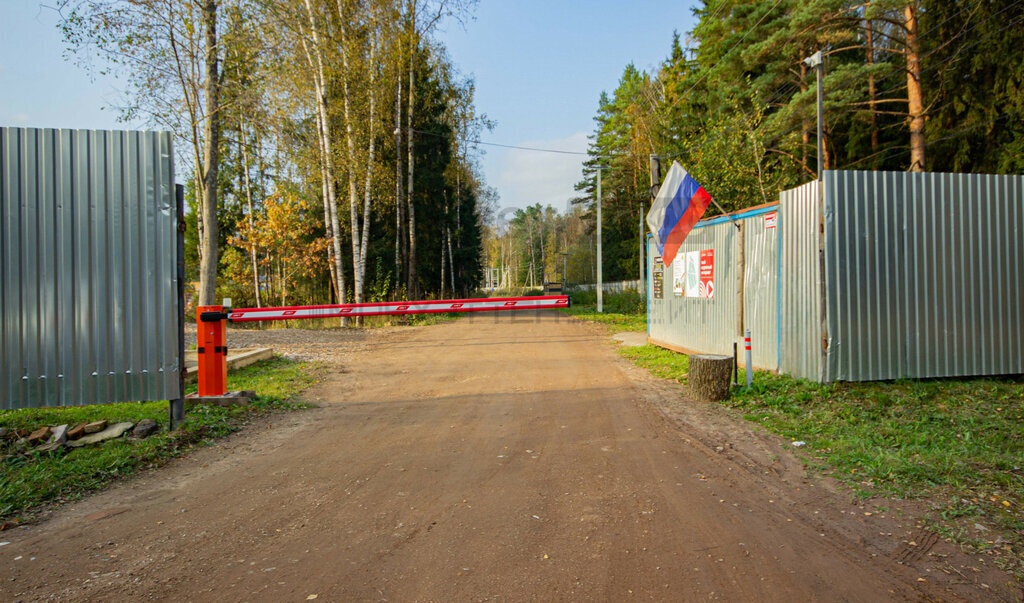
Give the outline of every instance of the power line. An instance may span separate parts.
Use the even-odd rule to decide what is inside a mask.
[[[483,141],[476,139],[466,139],[465,142],[477,145],[491,146],[510,149],[528,151],[583,156],[594,156],[587,152],[571,151],[513,145]],[[426,131],[416,129],[412,129],[413,132],[437,137],[447,137],[451,134]],[[596,157],[606,157],[610,155],[596,155]]]

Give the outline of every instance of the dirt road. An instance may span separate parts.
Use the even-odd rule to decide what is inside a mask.
[[[554,312],[498,318],[481,315],[429,327],[392,332],[308,394],[321,408],[279,416],[259,431],[243,434],[64,510],[42,524],[2,533],[0,552],[0,599],[293,601],[316,600],[647,599],[824,600],[955,599],[956,594],[900,553],[898,534],[881,542],[864,537],[880,530],[849,501],[806,480],[790,454],[770,437],[744,432],[707,407],[679,403],[676,391],[624,365],[606,334]]]

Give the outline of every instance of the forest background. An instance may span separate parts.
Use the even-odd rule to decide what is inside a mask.
[[[776,201],[780,192],[817,178],[816,73],[803,61],[820,49],[824,55],[823,169],[990,173],[1021,173],[1024,168],[1024,6],[1020,0],[706,0],[693,10],[699,22],[692,30],[667,42],[668,54],[658,67],[646,72],[629,63],[612,93],[602,93],[577,196],[561,211],[538,205],[517,212],[488,239],[488,256],[499,269],[496,282],[522,286],[547,281],[595,283],[596,171],[602,166],[603,277],[605,281],[640,279],[641,216],[650,208],[650,155],[660,156],[663,172],[676,160],[729,212]]]
[[[481,288],[513,290],[554,281],[595,281],[595,175],[602,167],[604,278],[617,281],[639,277],[640,221],[650,202],[649,156],[680,162],[728,211],[775,201],[779,192],[815,178],[819,168],[1020,173],[1024,159],[1024,0],[706,0],[695,7],[696,27],[666,42],[667,57],[650,71],[627,64],[614,91],[600,94],[595,126],[577,192],[562,211],[539,205],[499,213],[496,194],[480,176],[478,144],[493,124],[474,106],[474,82],[460,73],[435,35],[440,24],[470,21],[475,1],[471,0],[66,0],[58,4],[67,48],[78,62],[96,71],[116,71],[128,80],[132,102],[120,108],[123,116],[175,132],[179,175],[188,182],[187,264],[197,303],[209,304],[230,296],[238,307],[473,295]],[[824,162],[816,165],[816,74],[803,60],[820,49],[824,57]]]

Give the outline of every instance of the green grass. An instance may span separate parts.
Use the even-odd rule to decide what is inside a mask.
[[[1024,384],[1012,379],[988,378],[821,384],[757,371],[752,389],[734,388],[731,399],[722,402],[747,419],[789,439],[805,441],[806,461],[850,485],[861,496],[881,495],[930,501],[932,525],[959,542],[983,546],[989,543],[971,536],[975,522],[991,528],[988,540],[994,541],[997,534],[1012,543],[1024,541]],[[653,346],[620,349],[620,353],[660,377],[679,380],[687,373],[687,356]],[[1010,558],[1020,567],[1021,556],[1012,544]],[[741,369],[740,382],[746,381]]]
[[[16,522],[28,518],[44,504],[74,500],[104,487],[112,481],[146,468],[157,466],[195,447],[238,430],[251,418],[270,412],[302,407],[291,399],[316,381],[318,372],[316,365],[276,357],[229,373],[228,390],[250,389],[257,391],[257,399],[248,407],[225,408],[199,405],[187,410],[185,425],[173,433],[168,432],[168,401],[0,411],[0,427],[32,429],[45,425],[74,424],[102,419],[112,422],[154,419],[160,426],[160,432],[146,439],[137,441],[121,438],[77,449],[62,448],[51,453],[27,452],[18,453],[10,443],[5,443],[0,462],[0,520]]]
[[[603,303],[603,313],[597,313],[596,308],[596,292],[590,291],[570,292],[571,307],[561,310],[567,314],[582,319],[606,325],[613,332],[630,331],[643,332],[647,330],[647,322],[645,300],[641,294],[630,291],[619,293],[610,293],[604,296]]]
[[[619,349],[620,354],[632,360],[636,365],[647,369],[654,375],[661,378],[671,379],[684,384],[688,373],[688,357],[683,354],[678,354],[653,345],[645,345],[633,347],[625,346]]]

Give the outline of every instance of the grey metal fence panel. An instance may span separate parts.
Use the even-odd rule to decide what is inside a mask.
[[[743,220],[745,257],[744,294],[744,324],[751,330],[752,342],[752,361],[755,367],[778,370],[780,362],[779,296],[780,252],[780,229],[777,209],[771,213]],[[774,216],[774,227],[770,221]]]
[[[826,208],[825,246],[829,345],[826,375],[827,380],[864,380],[1024,373],[1024,210],[1024,177],[962,174],[862,172],[825,172]]]
[[[126,401],[175,399],[179,397],[177,336],[178,318],[175,211],[172,143],[170,133],[0,128],[0,408],[4,409]]]
[[[802,378],[818,381],[822,380],[822,332],[821,273],[819,261],[819,236],[820,205],[818,181],[780,193],[780,221],[782,244],[780,277],[782,281],[780,326],[781,334],[781,372]]]

